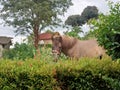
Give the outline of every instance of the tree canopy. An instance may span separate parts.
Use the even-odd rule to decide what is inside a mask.
[[[65,22],[66,25],[70,25],[74,27],[75,26],[82,25],[84,23],[84,19],[83,21],[80,15],[72,15],[70,16],[69,16]]]
[[[0,17],[5,21],[5,24],[10,25],[11,25],[16,28],[16,30],[15,32],[19,34],[32,33],[34,33],[34,37],[35,41],[34,43],[36,48],[38,47],[38,35],[39,31],[40,31],[44,28],[51,25],[59,25],[57,24],[61,21],[59,17],[58,19],[58,15],[63,15],[65,11],[66,12],[70,5],[72,5],[72,4],[71,0],[0,0],[0,2],[2,6]]]
[[[97,18],[98,16],[98,10],[96,6],[87,6],[83,11],[81,15],[73,15],[69,16],[65,22],[65,24],[73,26],[81,26],[86,23],[89,19],[93,18]]]

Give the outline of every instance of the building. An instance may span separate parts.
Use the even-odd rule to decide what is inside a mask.
[[[52,39],[51,41],[52,34],[50,33],[43,33],[39,34],[39,44],[41,45],[45,45],[52,44]]]
[[[13,38],[10,37],[0,36],[0,57],[2,57],[2,53],[4,49],[9,50],[10,46],[11,44],[12,46],[12,42],[11,39]]]

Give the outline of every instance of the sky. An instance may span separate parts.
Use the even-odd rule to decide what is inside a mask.
[[[86,8],[88,6],[96,6],[98,9],[100,13],[108,14],[109,12],[109,8],[107,4],[106,0],[72,0],[73,4],[74,5],[70,7],[64,15],[64,16],[61,17],[61,18],[64,22],[66,20],[68,16],[73,15],[77,15],[78,13],[80,16],[83,11],[85,7]],[[15,29],[9,26],[3,26],[2,23],[3,22],[0,18],[0,36],[4,36],[13,37],[13,43],[18,42],[22,42],[22,41],[25,37],[26,36],[22,36],[20,35],[15,37],[15,33],[12,31]],[[83,29],[86,33],[89,29],[87,25],[83,25],[82,29]],[[116,2],[120,1],[120,0],[109,0],[115,2]]]

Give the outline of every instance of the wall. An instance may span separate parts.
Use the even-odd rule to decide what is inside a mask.
[[[2,56],[3,46],[1,44],[0,47],[0,59]]]

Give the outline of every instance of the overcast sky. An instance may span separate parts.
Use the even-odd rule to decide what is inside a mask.
[[[65,14],[62,18],[64,22],[66,20],[68,16],[73,15],[79,14],[80,16],[81,12],[83,12],[84,8],[86,8],[88,6],[96,6],[98,8],[99,12],[106,14],[109,12],[109,8],[108,8],[106,0],[72,0],[72,1],[74,5],[69,8],[67,12],[66,14],[65,12]],[[6,26],[1,25],[2,21],[1,19],[0,22],[0,36],[10,36],[14,37],[15,36],[14,32],[13,31],[14,29],[12,27]],[[16,38],[19,38],[17,37],[15,38],[14,38],[14,42],[16,41],[20,41]],[[120,1],[120,0],[111,0],[109,1],[114,1],[115,2]],[[86,26],[82,26],[84,27],[82,28],[87,30],[87,27]]]

